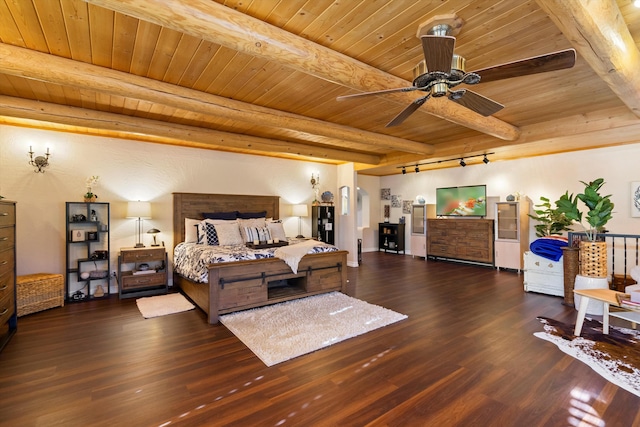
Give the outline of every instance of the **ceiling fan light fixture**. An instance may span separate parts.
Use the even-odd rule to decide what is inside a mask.
[[[461,158],[459,163],[461,167],[465,167],[466,165],[466,163],[465,163],[463,158]]]
[[[486,164],[488,164],[490,161],[487,157],[486,153],[485,155],[484,153],[484,157],[482,161]]]

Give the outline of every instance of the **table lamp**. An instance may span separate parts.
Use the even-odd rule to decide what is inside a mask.
[[[156,240],[156,234],[161,232],[158,229],[154,228],[153,228],[149,230],[148,229],[147,233],[152,235],[153,237],[153,242],[150,246],[155,247],[159,246],[159,245]]]
[[[134,201],[129,201],[127,208],[127,218],[135,218],[137,221],[136,229],[137,233],[137,241],[135,247],[138,248],[144,247],[141,236],[142,232],[142,227],[143,219],[151,219],[151,206],[150,202]]]

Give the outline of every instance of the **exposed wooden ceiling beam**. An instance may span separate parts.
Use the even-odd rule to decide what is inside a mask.
[[[326,143],[339,147],[358,148],[376,146],[414,153],[430,154],[434,151],[431,145],[366,131],[250,104],[126,73],[1,43],[0,44],[0,72],[16,76],[83,89],[89,87],[96,91],[129,98],[134,98],[188,111],[221,117],[246,123],[289,129],[304,133],[326,137]]]
[[[140,140],[140,134],[168,138],[177,141],[174,145],[193,146],[192,141],[202,148],[227,150],[231,148],[244,150],[243,152],[263,155],[267,153],[279,153],[303,157],[316,160],[341,160],[347,162],[361,162],[369,164],[377,164],[381,160],[378,156],[309,145],[291,143],[275,140],[212,130],[122,115],[17,98],[0,95],[0,115],[11,117],[49,122],[91,129],[105,129],[134,135]]]
[[[612,0],[571,1],[563,0],[536,0],[539,5],[573,45],[579,56],[583,57],[591,67],[609,86],[612,90],[636,116],[640,117],[640,58],[640,53],[630,33],[616,2]]]
[[[371,91],[410,86],[409,82],[298,36],[209,0],[84,0],[89,3],[209,41],[235,50],[283,64],[300,71],[356,90]],[[494,117],[485,117],[455,103],[440,99],[433,99],[423,105],[419,111],[427,112],[438,117],[498,138],[511,141],[517,139],[519,132],[517,128]],[[406,105],[414,100],[406,94],[398,93],[385,95]]]
[[[479,138],[465,138],[446,144],[440,144],[435,153],[427,158],[419,158],[414,155],[398,153],[383,156],[379,165],[375,166],[361,164],[355,166],[360,173],[380,176],[401,173],[396,165],[407,165],[444,159],[480,154],[491,151],[496,153],[491,160],[510,160],[527,157],[548,155],[566,152],[637,143],[640,132],[640,121],[626,106],[614,108],[600,110],[587,114],[578,114],[522,127],[522,134],[516,143],[495,144],[489,137]],[[447,166],[434,165],[423,169],[435,169]]]

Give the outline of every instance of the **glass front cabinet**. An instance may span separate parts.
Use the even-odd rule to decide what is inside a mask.
[[[513,269],[519,272],[523,269],[524,263],[523,257],[525,251],[529,250],[529,202],[525,200],[510,202],[497,202],[495,208],[495,243],[494,247],[495,253],[495,264],[498,269],[503,268]]]

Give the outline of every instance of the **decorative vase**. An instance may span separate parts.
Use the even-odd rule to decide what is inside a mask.
[[[96,196],[91,196],[93,197],[84,197],[84,202],[95,202],[96,200]]]
[[[322,193],[321,198],[323,203],[332,203],[334,198],[333,194],[329,191],[326,191]]]
[[[580,249],[580,275],[590,277],[607,277],[607,246],[606,242],[600,241],[581,241],[579,245]]]

